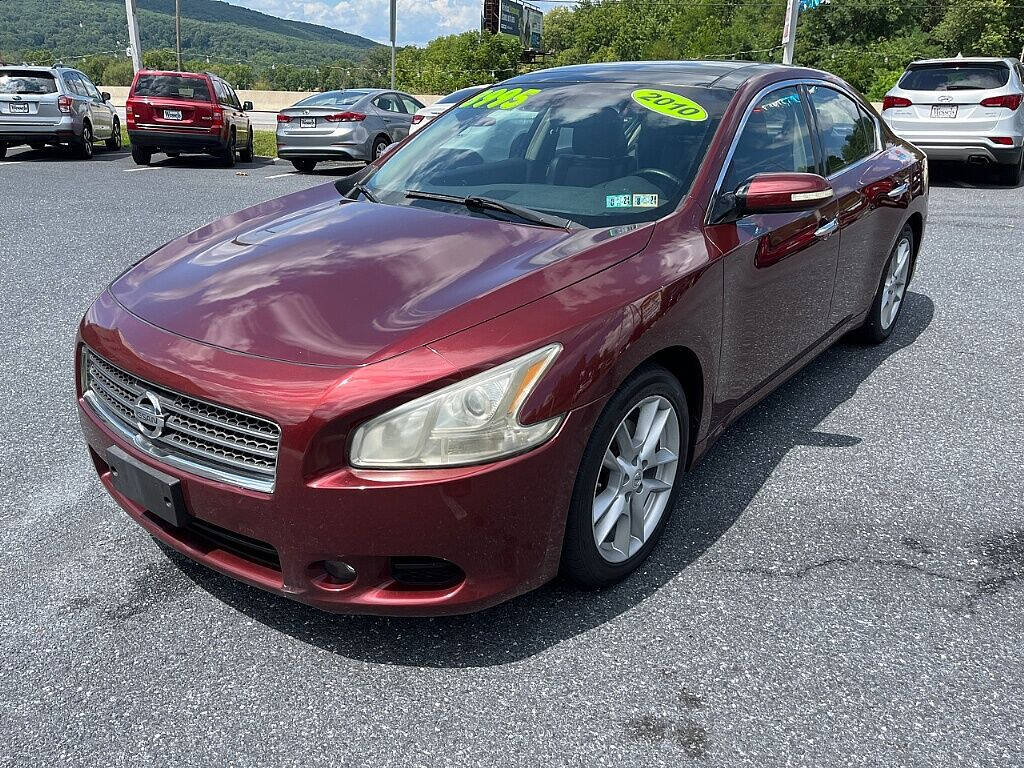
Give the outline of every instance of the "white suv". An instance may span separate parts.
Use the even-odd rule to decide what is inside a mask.
[[[952,160],[993,165],[1004,183],[1015,186],[1020,182],[1024,156],[1024,66],[1016,59],[979,57],[914,61],[909,65],[899,81],[883,99],[882,117],[896,134],[914,144],[934,160]]]

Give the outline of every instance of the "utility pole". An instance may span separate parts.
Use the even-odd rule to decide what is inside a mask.
[[[397,26],[396,19],[396,10],[397,0],[390,0],[390,33],[391,51],[390,74],[390,86],[393,91],[396,87],[396,30]]]
[[[142,67],[142,54],[137,14],[136,0],[125,0],[128,26],[129,40],[130,45],[129,54],[132,60],[134,72],[138,72]]]
[[[176,45],[177,69],[178,71],[182,71],[181,49],[181,31],[180,26],[181,0],[175,0],[175,23]]]
[[[797,22],[800,8],[800,4],[799,0],[788,0],[785,22],[783,33],[782,42],[784,47],[782,63],[789,65],[793,64]]]

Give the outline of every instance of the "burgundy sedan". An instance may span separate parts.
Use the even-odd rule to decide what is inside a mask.
[[[684,475],[730,423],[841,336],[856,329],[868,342],[883,343],[898,321],[925,227],[929,173],[923,153],[893,135],[866,102],[842,80],[820,71],[742,62],[645,62],[567,67],[523,75],[469,98],[353,177],[270,201],[221,219],[158,249],[112,282],[81,322],[76,354],[81,422],[100,481],[128,514],[152,536],[195,560],[249,584],[331,611],[400,614],[460,613],[489,606],[544,584],[560,571],[583,586],[609,585],[630,573],[650,554],[670,517]]]

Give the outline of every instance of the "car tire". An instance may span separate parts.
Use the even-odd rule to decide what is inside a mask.
[[[230,168],[235,166],[237,158],[237,137],[233,130],[229,137],[228,143],[222,152],[221,157],[221,161],[225,167]]]
[[[29,145],[32,150],[38,151],[42,150],[46,148],[46,144],[44,143],[36,142]]]
[[[292,164],[296,170],[302,173],[309,173],[313,172],[317,164],[317,160],[305,159],[296,159],[291,161]]]
[[[371,152],[371,162],[377,160],[383,153],[391,143],[389,139],[379,135],[374,141]]]
[[[83,125],[81,138],[74,142],[72,146],[73,153],[76,158],[84,160],[90,160],[93,156],[93,135],[91,126],[88,122]]]
[[[114,151],[119,151],[122,147],[122,143],[121,130],[119,120],[115,119],[113,123],[113,130],[110,138],[105,141],[105,146],[107,150]]]
[[[250,163],[254,160],[254,136],[251,128],[248,133],[248,138],[245,146],[239,153],[239,158],[241,162]]]
[[[913,230],[908,224],[901,231],[885,263],[879,285],[873,300],[867,317],[860,330],[860,336],[866,343],[877,344],[884,342],[891,334],[896,325],[903,307],[912,274],[915,242]]]
[[[999,181],[1004,185],[1014,187],[1019,186],[1024,170],[1024,149],[1016,163],[998,166],[997,170]]]
[[[2,159],[6,157],[7,151],[8,150],[7,145],[3,144],[0,144],[0,159]]]
[[[686,396],[677,378],[661,366],[648,365],[635,372],[608,401],[593,429],[578,470],[567,519],[560,572],[580,586],[591,588],[610,585],[628,576],[644,561],[659,540],[675,505],[689,453],[689,414]],[[644,432],[642,421],[651,427]],[[654,434],[659,421],[663,428]]]
[[[152,159],[152,149],[132,145],[131,150],[132,159],[137,165],[146,166],[150,164]]]

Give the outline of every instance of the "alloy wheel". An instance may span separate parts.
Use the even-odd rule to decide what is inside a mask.
[[[595,490],[592,508],[592,520],[594,541],[603,559],[611,563],[622,563],[641,550],[664,515],[676,475],[680,451],[680,429],[676,409],[668,399],[658,394],[644,399],[632,408],[616,429],[605,451]]]
[[[903,300],[907,284],[911,257],[911,244],[908,238],[902,238],[897,245],[893,256],[890,261],[883,287],[883,294],[880,309],[880,318],[883,329],[888,329],[894,322],[897,316]]]

